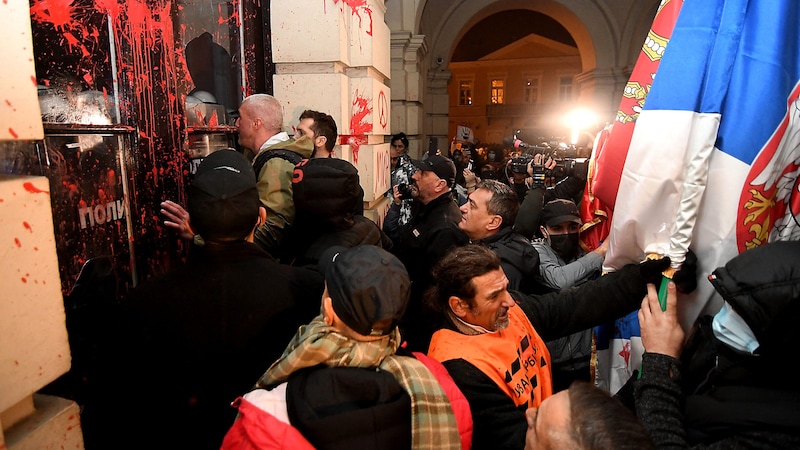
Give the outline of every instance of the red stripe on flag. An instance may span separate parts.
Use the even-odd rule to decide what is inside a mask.
[[[613,127],[605,145],[597,151],[595,163],[596,167],[596,174],[593,181],[592,190],[595,196],[612,210],[615,206],[616,196],[636,121],[647,96],[662,55],[676,23],[678,15],[683,4],[683,0],[669,0],[662,5],[658,11],[624,91]]]

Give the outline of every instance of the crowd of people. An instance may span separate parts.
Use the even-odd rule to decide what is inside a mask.
[[[294,138],[285,133],[280,102],[268,94],[255,94],[243,99],[236,124],[240,145],[252,158],[234,149],[218,150],[203,160],[189,186],[186,206],[166,199],[162,205],[163,222],[191,244],[185,265],[133,288],[114,318],[115,333],[102,343],[102,369],[83,414],[87,448],[510,449],[800,448],[800,393],[787,369],[794,320],[800,319],[800,242],[769,243],[741,254],[708,277],[726,303],[715,316],[701,317],[693,330],[683,330],[678,321],[677,294],[693,291],[701,274],[689,257],[668,285],[666,310],[660,308],[656,289],[670,258],[647,260],[601,276],[606,244],[586,253],[579,245],[580,216],[575,200],[586,181],[580,174],[546,182],[534,169],[554,167],[547,155],[535,155],[519,177],[485,177],[469,148],[409,158],[409,140],[403,132],[390,137],[391,180],[389,208],[381,228],[363,216],[363,192],[355,166],[334,156],[337,128],[330,115],[309,109],[301,114]],[[645,353],[641,371],[615,396],[591,384],[592,328],[638,310]]]

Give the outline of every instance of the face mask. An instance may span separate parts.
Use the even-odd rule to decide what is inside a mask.
[[[563,259],[569,263],[577,257],[579,249],[579,233],[567,233],[569,234],[553,235],[549,235],[550,244],[551,248]]]
[[[712,330],[716,338],[725,344],[737,350],[752,354],[759,346],[759,344],[752,331],[741,316],[725,301],[720,311],[714,317],[712,323]]]

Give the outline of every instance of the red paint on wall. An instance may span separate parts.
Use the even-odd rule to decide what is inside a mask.
[[[340,145],[350,145],[353,156],[354,164],[358,164],[360,146],[365,144],[368,142],[367,137],[362,135],[358,136],[354,135],[340,135]]]
[[[14,139],[18,138],[18,135],[13,128],[8,128],[9,132]]]
[[[21,248],[21,243],[19,239],[17,238],[14,239],[15,245],[19,248]]]
[[[70,25],[71,19],[71,8],[72,0],[48,0],[36,2],[31,6],[30,10],[33,19],[42,22],[47,22],[52,23],[58,29],[63,30]]]
[[[24,184],[23,182],[23,187],[27,192],[32,193],[40,193],[49,194],[49,191],[47,191],[41,190],[33,185],[33,183],[29,182],[25,182]]]
[[[352,103],[352,110],[350,122],[350,126],[351,132],[355,135],[360,135],[372,132],[373,128],[373,124],[367,121],[367,116],[372,113],[371,101],[362,95],[356,90],[354,99]]]
[[[23,227],[28,230],[28,231],[32,233],[33,231],[31,226],[28,222],[24,221],[23,222]]]
[[[359,28],[363,28],[362,23],[363,19],[361,15],[362,11],[367,16],[369,21],[366,35],[373,36],[373,27],[372,10],[367,4],[367,0],[341,0],[344,4],[350,8],[352,15],[358,18],[359,22]],[[334,0],[334,3],[338,3],[340,0]]]

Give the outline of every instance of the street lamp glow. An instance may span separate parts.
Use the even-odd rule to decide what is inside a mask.
[[[579,136],[582,131],[592,128],[597,124],[597,115],[588,109],[576,109],[567,114],[564,123],[571,131],[571,142],[573,145],[577,144]]]

